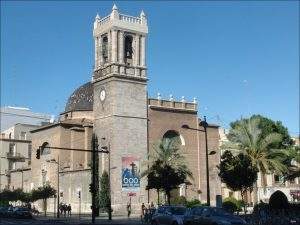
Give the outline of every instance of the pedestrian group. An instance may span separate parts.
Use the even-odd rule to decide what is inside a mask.
[[[72,209],[70,203],[69,205],[62,203],[60,203],[59,206],[59,210],[61,215],[68,216],[66,215],[71,216],[71,213]]]

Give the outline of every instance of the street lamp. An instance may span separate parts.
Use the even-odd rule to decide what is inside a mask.
[[[206,121],[206,116],[204,116],[204,120],[201,121],[199,125],[203,127],[205,129],[203,130],[198,129],[194,128],[191,128],[187,125],[186,124],[182,125],[182,128],[187,129],[193,130],[200,131],[205,133],[205,141],[206,159],[206,175],[207,193],[207,205],[210,206],[210,192],[209,175],[209,164],[208,155],[212,155],[216,154],[216,151],[212,151],[209,153],[208,154],[208,149],[207,132],[207,127],[209,126],[207,122]]]
[[[49,163],[53,163],[57,164],[57,218],[61,217],[60,216],[59,212],[60,196],[59,180],[59,167],[60,165],[59,156],[58,154],[57,161],[55,159],[47,160],[45,161]]]

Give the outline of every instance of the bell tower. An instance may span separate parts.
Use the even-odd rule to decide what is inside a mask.
[[[101,19],[97,13],[94,24],[94,29],[93,33],[95,42],[95,66],[93,79],[96,80],[108,76],[119,75],[138,78],[146,78],[145,46],[145,41],[148,30],[146,17],[143,11],[141,12],[139,17],[135,17],[122,14],[119,13],[118,8],[114,4],[111,14]]]
[[[108,16],[101,18],[98,14],[95,19],[93,33],[95,44],[95,65],[92,80],[94,88],[94,102],[93,106],[94,118],[94,132],[97,136],[99,145],[103,145],[108,146],[110,152],[109,156],[103,155],[100,161],[100,170],[106,170],[110,175],[110,181],[112,206],[115,212],[122,211],[126,211],[126,205],[131,197],[132,210],[138,210],[142,202],[147,202],[146,181],[144,178],[140,178],[141,166],[142,162],[146,159],[147,151],[147,72],[145,55],[146,47],[146,38],[148,31],[147,20],[143,10],[138,17],[130,16],[119,13],[118,8],[114,5],[111,12]]]

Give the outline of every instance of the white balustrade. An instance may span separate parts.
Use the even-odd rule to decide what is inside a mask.
[[[120,14],[120,20],[121,20],[132,23],[137,23],[141,24],[141,19],[137,17],[130,16],[122,14]]]
[[[135,23],[142,24],[142,22],[140,18],[139,17],[135,17],[122,14],[119,15],[119,20],[120,20],[131,23]],[[100,25],[102,25],[110,21],[111,17],[110,19],[110,15],[109,15],[105,17],[100,19],[99,22]]]
[[[100,25],[102,25],[106,23],[110,20],[110,15],[107,16],[103,18],[99,21]]]

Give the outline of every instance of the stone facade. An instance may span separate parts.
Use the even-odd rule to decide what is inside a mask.
[[[58,123],[36,129],[32,132],[33,138],[32,145],[35,152],[38,147],[47,145],[52,147],[84,149],[91,149],[92,132],[97,135],[99,148],[106,146],[111,154],[107,155],[99,155],[99,167],[100,175],[105,169],[109,172],[111,184],[111,196],[114,213],[125,213],[127,202],[131,201],[133,213],[140,213],[140,203],[156,202],[156,195],[145,190],[147,180],[142,177],[139,187],[134,189],[122,187],[123,165],[124,158],[132,157],[137,159],[139,167],[132,162],[132,172],[142,172],[147,158],[147,154],[153,150],[152,146],[163,138],[168,131],[175,132],[181,140],[182,152],[186,158],[186,162],[194,177],[187,186],[182,186],[178,192],[179,195],[183,195],[190,199],[196,198],[206,202],[206,182],[205,143],[203,132],[183,129],[182,125],[186,124],[193,128],[200,129],[196,102],[170,100],[147,98],[147,71],[145,55],[146,37],[148,30],[146,16],[142,11],[138,18],[119,14],[118,9],[114,6],[111,14],[103,18],[96,16],[93,33],[95,40],[95,66],[92,81],[83,85],[74,91],[67,102],[65,112],[61,113]],[[91,154],[83,152],[52,149],[43,153],[40,159],[36,159],[34,152],[32,159],[32,178],[33,188],[48,182],[57,189],[57,165],[46,162],[53,159],[60,164],[59,172],[60,190],[61,201],[72,205],[74,213],[79,212],[90,212],[91,199],[89,189],[91,178],[90,162]],[[216,172],[216,166],[219,162],[218,145],[218,127],[214,125],[208,125],[208,143],[209,151],[214,151],[218,153],[209,157],[209,163],[211,190],[211,203],[215,206],[215,197],[220,194],[220,184]],[[54,200],[49,205],[49,211],[54,210]],[[81,191],[82,198],[79,203],[78,191]]]
[[[145,43],[145,38],[148,32],[148,28],[143,15],[136,17],[126,16],[119,13],[115,4],[109,16],[102,19],[97,16],[94,24],[95,52],[95,69],[93,78],[94,90],[94,132],[99,139],[106,139],[110,147],[109,163],[111,168],[107,165],[99,166],[110,172],[111,192],[112,206],[114,211],[126,212],[126,205],[129,200],[128,195],[131,189],[125,192],[122,183],[122,179],[123,167],[122,163],[123,157],[136,157],[140,161],[144,161],[147,154],[147,97],[146,86]],[[147,202],[145,189],[146,185],[145,179],[140,180],[140,187],[135,191],[136,197],[131,199],[132,207],[133,211],[138,211],[142,202]],[[107,54],[104,52],[107,48]]]
[[[38,125],[21,124],[19,123],[5,130],[1,133],[0,142],[0,156],[1,154],[0,163],[0,190],[3,190],[5,188],[9,188],[14,189],[23,187],[27,190],[30,185],[29,181],[26,177],[30,176],[30,172],[31,160],[30,161],[32,151],[31,136],[30,130],[38,128]],[[22,180],[22,174],[24,179]]]
[[[192,171],[194,179],[190,180],[191,184],[186,186],[186,192],[185,194],[188,199],[193,199],[193,198],[201,200],[202,202],[206,202],[206,171],[205,148],[205,144],[204,133],[199,131],[182,128],[182,125],[187,125],[191,128],[203,130],[203,127],[199,127],[199,121],[197,113],[197,103],[186,103],[171,101],[152,99],[148,99],[149,117],[149,152],[154,147],[158,140],[162,139],[168,131],[175,131],[180,136],[181,142],[181,148],[182,152],[185,157],[190,170]],[[207,128],[208,136],[208,151],[217,151],[217,154],[209,156],[210,187],[211,201],[212,206],[216,204],[216,195],[221,195],[220,183],[216,166],[218,165],[220,158],[218,152],[218,142],[219,138],[218,131],[218,126],[211,125]],[[152,195],[152,199],[157,197]]]

